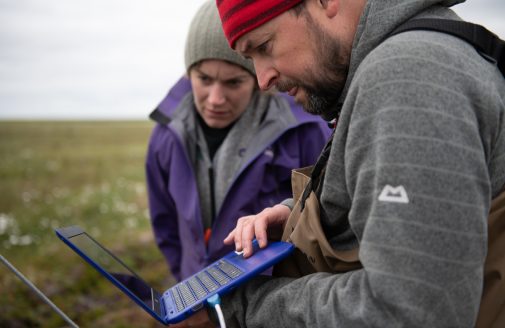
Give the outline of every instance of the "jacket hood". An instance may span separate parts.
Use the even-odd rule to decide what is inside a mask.
[[[351,57],[347,79],[336,109],[338,112],[346,96],[355,73],[358,67],[366,56],[386,38],[398,26],[417,15],[421,12],[425,12],[429,14],[430,8],[450,7],[466,0],[397,0],[393,1],[375,0],[368,0],[359,21],[351,52]]]
[[[321,131],[326,137],[330,137],[331,131],[326,124],[319,116],[310,114],[304,111],[302,107],[294,102],[294,98],[284,94],[278,94],[272,95],[268,93],[256,92],[253,98],[252,103],[248,105],[256,112],[261,110],[260,121],[257,129],[257,134],[249,146],[244,158],[252,158],[265,148],[265,145],[269,145],[286,133],[303,125],[311,125],[316,129]],[[170,125],[182,141],[196,135],[196,127],[192,112],[186,109],[194,106],[191,84],[187,78],[183,77],[175,84],[154,111],[150,114],[150,118],[162,125]]]

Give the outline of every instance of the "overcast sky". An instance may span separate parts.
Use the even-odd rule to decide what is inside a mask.
[[[204,0],[0,0],[0,119],[144,119],[165,95],[169,88],[184,72],[183,51],[186,34],[192,15]],[[453,8],[464,18],[484,25],[505,39],[505,0],[470,0]]]

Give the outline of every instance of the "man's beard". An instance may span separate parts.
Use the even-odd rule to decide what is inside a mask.
[[[319,115],[328,120],[334,118],[337,114],[334,108],[344,88],[348,72],[349,64],[349,55],[339,41],[333,39],[308,16],[307,23],[309,34],[313,37],[314,43],[314,58],[317,66],[315,70],[307,71],[308,75],[304,79],[298,83],[294,81],[281,81],[277,84],[278,90],[287,91],[296,86],[304,90],[307,98],[302,104],[306,112],[316,115]]]

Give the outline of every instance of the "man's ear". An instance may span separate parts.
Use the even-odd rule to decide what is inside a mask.
[[[340,8],[340,0],[319,0],[321,6],[325,9],[327,17],[331,18],[337,15],[338,12]]]

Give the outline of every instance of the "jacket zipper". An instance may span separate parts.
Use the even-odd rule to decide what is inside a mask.
[[[209,176],[210,192],[211,212],[211,227],[215,219],[215,210],[216,212],[215,203],[215,197],[214,184],[214,180],[213,167],[209,167],[208,172]]]

